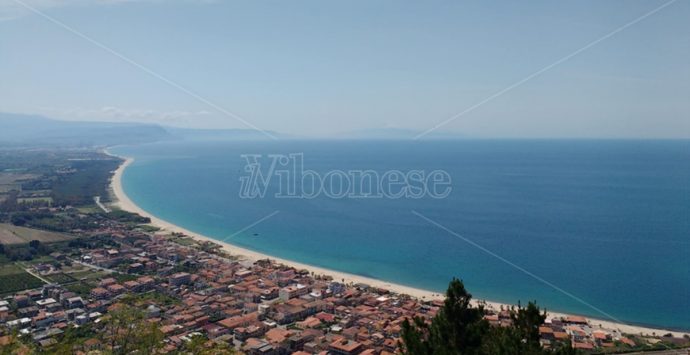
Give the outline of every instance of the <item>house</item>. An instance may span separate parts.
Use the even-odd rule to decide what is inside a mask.
[[[203,327],[209,339],[214,339],[230,333],[230,331],[228,328],[220,326],[216,324],[208,324]]]
[[[25,295],[18,295],[14,297],[14,302],[17,308],[27,307],[29,304],[29,297]]]
[[[567,316],[564,321],[567,323],[583,325],[587,325],[587,321],[585,317],[579,316]]]
[[[249,344],[249,341],[246,348],[245,346],[245,352],[250,355],[275,355],[280,354],[272,345],[265,341],[258,340]]]
[[[151,277],[147,276],[143,276],[136,279],[136,280],[140,285],[140,289],[143,291],[148,290],[154,287],[155,285],[155,280]]]
[[[128,266],[128,272],[131,273],[138,273],[143,271],[144,269],[144,265],[140,263],[133,263]]]
[[[311,328],[315,328],[322,324],[321,320],[315,317],[309,317],[304,320],[296,323],[297,326],[303,329]]]
[[[105,278],[100,281],[99,284],[100,287],[106,287],[113,284],[117,283],[117,281],[113,278]]]
[[[172,275],[168,278],[168,282],[170,285],[177,286],[188,284],[190,284],[192,279],[191,278],[191,274],[184,272],[180,272]]]
[[[573,342],[572,347],[579,350],[591,351],[594,350],[594,345],[590,343],[580,342]]]
[[[304,285],[300,284],[295,284],[297,285],[292,285],[281,288],[279,292],[279,298],[283,301],[287,301],[293,298],[299,297],[305,295],[309,293],[309,288]]]
[[[341,339],[333,342],[329,345],[329,352],[335,355],[351,355],[358,354],[362,352],[363,348],[362,344],[355,341],[345,339]]]
[[[69,298],[64,301],[66,308],[71,309],[84,307],[85,303],[81,297],[71,297]]]
[[[125,288],[125,287],[121,285],[116,283],[108,286],[107,289],[112,295],[118,295],[124,293],[126,289]]]
[[[233,330],[238,327],[244,327],[249,325],[257,321],[258,321],[258,312],[254,312],[241,316],[235,316],[227,318],[217,322],[218,324],[231,330]]]
[[[141,286],[142,285],[138,282],[133,280],[131,281],[127,281],[123,283],[124,286],[128,291],[133,292],[137,292],[140,290]]]
[[[105,299],[109,297],[110,293],[105,289],[101,287],[97,287],[97,288],[92,289],[90,293],[93,298],[98,299]]]
[[[233,332],[236,340],[244,341],[252,336],[254,338],[262,336],[266,330],[266,326],[259,322],[255,323],[246,327],[239,327],[235,328]]]
[[[55,299],[51,298],[47,298],[45,299],[41,299],[36,301],[36,303],[39,307],[43,307],[44,308],[56,303],[57,302]]]

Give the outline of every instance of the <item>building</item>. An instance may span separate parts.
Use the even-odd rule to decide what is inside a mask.
[[[174,286],[178,286],[191,283],[191,274],[184,272],[180,272],[174,274],[170,276],[168,280],[169,284]]]
[[[283,301],[287,301],[293,298],[299,297],[305,295],[309,293],[309,288],[304,285],[300,284],[296,284],[281,288],[279,292],[279,298]]]
[[[336,355],[350,355],[359,354],[363,349],[362,344],[351,340],[343,339],[341,340],[337,340],[333,342],[329,345],[329,352]]]

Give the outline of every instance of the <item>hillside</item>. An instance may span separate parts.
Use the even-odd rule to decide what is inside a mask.
[[[0,147],[17,147],[35,146],[44,147],[48,146],[79,147],[104,146],[122,144],[144,143],[170,139],[170,134],[162,127],[155,125],[131,123],[85,122],[53,120],[42,116],[5,113],[0,113]]]

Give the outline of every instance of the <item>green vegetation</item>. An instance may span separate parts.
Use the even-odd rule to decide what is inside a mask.
[[[43,349],[38,349],[32,353],[40,353],[63,354],[74,354],[76,349],[83,347],[86,340],[99,336],[90,324],[78,327],[71,327],[65,328],[65,332],[62,336],[62,338],[59,342],[48,349],[48,351],[43,351]]]
[[[118,283],[124,283],[124,282],[136,280],[138,277],[137,275],[133,275],[122,273],[120,274],[113,274],[109,276],[113,277]]]
[[[22,226],[44,230],[64,233],[72,231],[76,229],[86,231],[100,228],[102,223],[109,221],[116,221],[130,225],[130,229],[138,228],[139,224],[151,222],[149,218],[139,216],[128,212],[120,211],[108,213],[101,212],[85,214],[76,209],[70,209],[68,210],[59,212],[39,211],[23,211],[13,212],[9,218],[10,222],[16,226]]]
[[[96,325],[87,325],[83,327],[67,329],[59,342],[47,349],[31,349],[30,353],[73,354],[85,349],[85,342],[96,339],[98,344],[104,349],[98,353],[118,355],[131,354],[151,354],[158,353],[165,343],[163,341],[164,337],[157,323],[148,322],[141,304],[135,304],[135,299],[126,298],[104,317],[104,322]],[[202,336],[197,336],[174,353],[200,355],[215,355],[234,354],[235,350],[227,343],[215,343]],[[22,346],[20,342],[14,341],[13,349],[18,349]]]
[[[87,270],[74,272],[70,274],[71,277],[78,280],[97,280],[101,278],[105,277],[110,274],[109,273],[105,271],[100,271],[92,269],[85,269]]]
[[[66,329],[59,342],[46,349],[35,348],[29,353],[74,354],[87,350],[84,344],[88,341],[95,341],[98,346],[102,346],[108,350],[97,353],[114,354],[155,354],[163,345],[163,335],[156,323],[147,322],[143,311],[130,305],[118,304],[116,309],[109,312],[104,318],[104,322],[96,325],[90,324],[86,326]]]
[[[154,303],[154,304],[166,306],[177,305],[181,303],[178,299],[168,295],[158,292],[149,292],[141,294],[131,296],[131,303],[139,305],[144,305]]]
[[[107,214],[103,214],[103,216],[116,221],[126,223],[141,224],[150,223],[150,219],[147,217],[143,217],[137,214],[126,211],[120,210],[114,210]]]
[[[25,244],[20,246],[7,246],[0,244],[0,253],[4,255],[8,262],[23,261],[30,261],[34,259],[34,257],[48,254],[52,251],[49,248],[42,244],[35,244],[29,245]]]
[[[110,158],[101,160],[88,160],[72,161],[70,165],[73,173],[59,176],[52,186],[52,197],[56,205],[69,205],[76,206],[93,204],[93,196],[101,196],[103,202],[108,202],[108,182],[113,171],[117,169],[121,162],[119,159]]]
[[[206,337],[202,336],[195,336],[187,343],[186,343],[184,348],[183,353],[187,354],[198,355],[215,355],[236,354],[235,350],[227,343],[223,342],[222,343],[209,341]]]
[[[115,276],[108,272],[87,268],[87,269],[70,273],[65,275],[73,280],[62,285],[65,287],[65,288],[82,296],[88,295],[93,288],[97,286],[99,280],[111,276]]]
[[[154,233],[160,231],[160,228],[154,226],[143,224],[145,225],[141,225],[137,226],[140,230],[146,233]],[[150,223],[150,219],[149,222],[147,222],[145,223]]]
[[[74,211],[68,211],[57,213],[42,211],[32,211],[22,212],[13,212],[10,218],[11,223],[18,226],[23,226],[45,230],[59,232],[68,232],[75,229],[86,230],[91,230],[99,227],[98,222],[105,218],[97,214],[83,215]]]
[[[20,339],[16,330],[8,335],[0,336],[0,355],[5,355],[26,354],[30,353],[30,348],[23,344]]]
[[[98,237],[90,237],[87,241],[64,233],[98,230],[106,224],[116,222],[124,223],[127,228],[135,229],[141,223],[148,223],[148,219],[123,211],[115,211],[107,213],[94,209],[94,196],[101,196],[101,201],[107,201],[109,196],[107,189],[112,172],[120,165],[121,160],[89,149],[0,149],[0,254],[3,262],[44,260],[52,251],[61,251],[70,256],[76,248],[102,247],[109,243],[116,248],[117,244]]]
[[[86,282],[77,282],[75,283],[71,283],[63,286],[66,288],[66,289],[79,295],[80,296],[85,296],[89,295],[91,291],[94,287],[95,286]]]
[[[18,197],[16,201],[20,204],[35,204],[48,205],[52,205],[53,201],[51,197]]]
[[[52,252],[52,249],[42,244],[39,248],[44,255],[33,255],[33,257],[29,260],[25,260],[20,262],[22,263],[26,263],[28,265],[33,265],[47,263],[54,263],[55,261],[53,258],[46,254]],[[34,249],[29,249],[32,250],[36,250]]]
[[[513,325],[509,327],[492,327],[483,317],[484,311],[482,307],[473,307],[470,303],[472,296],[466,291],[462,282],[454,278],[449,284],[444,305],[430,323],[425,322],[422,318],[416,318],[411,322],[406,319],[402,328],[402,344],[403,353],[416,355],[431,354],[470,354],[474,355],[493,354],[525,354],[529,355],[550,354],[576,354],[575,350],[568,346],[564,346],[554,351],[543,350],[539,341],[539,327],[545,318],[535,303],[530,302],[526,308],[520,308],[512,314]]]
[[[158,327],[157,323],[150,323],[146,321],[143,311],[129,305],[122,305],[117,309],[109,312],[105,321],[104,334],[109,344],[111,349],[115,349],[114,354],[127,354],[135,352],[145,354],[152,354],[163,345],[163,335]]]
[[[31,289],[39,287],[43,285],[43,282],[16,265],[12,264],[8,264],[0,266],[0,294],[6,294],[27,289]]]
[[[74,238],[66,234],[59,233],[28,228],[2,223],[0,223],[0,243],[5,245],[14,244],[26,244],[33,240],[36,240],[44,243],[49,242],[63,241],[72,239]]]
[[[67,206],[85,207],[94,205],[94,196],[100,196],[103,202],[109,202],[108,183],[113,171],[119,166],[121,160],[93,150],[71,149],[0,149],[0,212],[12,212],[25,210],[30,207]]]
[[[63,273],[57,273],[53,274],[44,276],[44,278],[49,280],[54,283],[63,284],[64,284],[76,281],[74,278],[67,274]]]
[[[196,240],[192,239],[194,238],[186,237],[171,237],[172,241],[178,244],[185,246],[191,246],[197,244]]]

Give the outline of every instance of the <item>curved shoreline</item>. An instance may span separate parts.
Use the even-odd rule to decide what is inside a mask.
[[[126,211],[132,212],[150,218],[152,225],[159,228],[163,231],[181,233],[198,240],[211,242],[221,246],[223,250],[244,260],[253,261],[268,259],[299,269],[306,269],[316,274],[332,276],[334,280],[343,280],[347,283],[361,283],[426,300],[435,299],[442,299],[443,295],[436,292],[393,283],[371,278],[328,269],[281,258],[240,247],[208,237],[181,227],[159,218],[139,207],[126,195],[122,183],[122,176],[127,167],[134,163],[134,158],[119,156],[104,150],[105,154],[125,160],[113,174],[110,186],[114,194],[115,200],[112,205]],[[663,335],[669,333],[676,337],[682,337],[686,332],[640,326],[593,318],[585,316],[593,327],[600,325],[603,329],[616,330],[625,333],[643,335]],[[511,307],[512,305],[496,302],[473,299],[475,304],[481,301],[488,308],[498,310],[502,307]],[[548,311],[548,317],[565,317],[573,315],[565,313]]]

